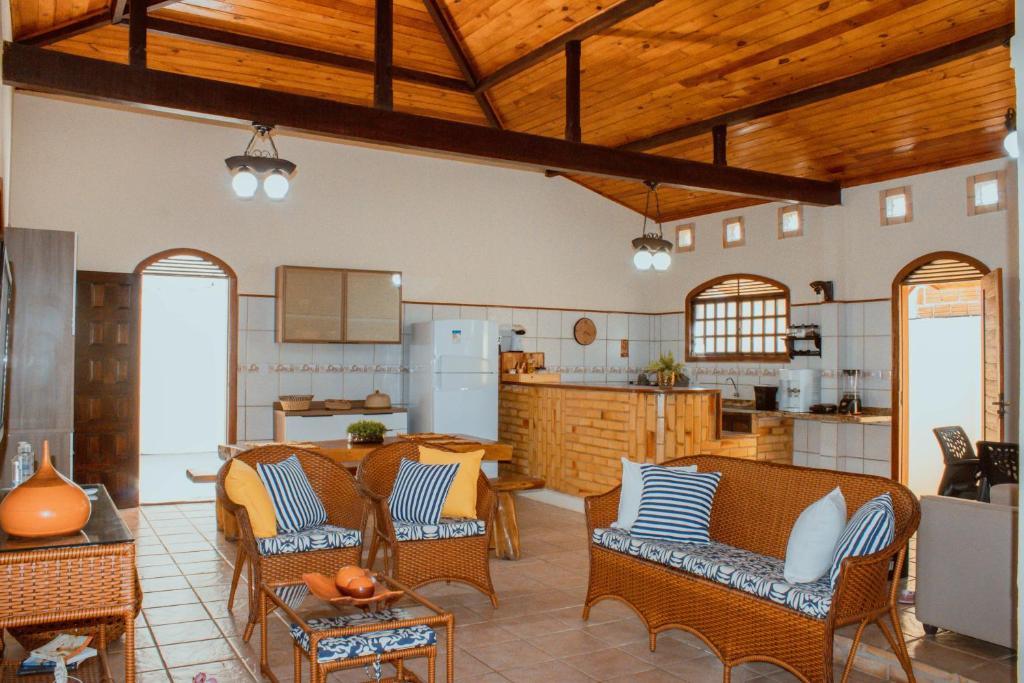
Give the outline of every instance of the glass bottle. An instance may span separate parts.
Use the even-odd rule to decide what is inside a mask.
[[[18,443],[16,456],[13,462],[12,486],[15,487],[26,481],[33,475],[35,466],[34,456],[32,447],[30,443],[22,441]]]

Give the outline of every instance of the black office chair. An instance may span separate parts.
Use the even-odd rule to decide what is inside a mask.
[[[1019,484],[1019,447],[1018,443],[981,441],[978,444],[978,454],[980,474],[980,484],[979,501],[990,502],[991,487],[1000,484]]]
[[[977,500],[979,495],[980,463],[965,431],[959,426],[935,427],[933,431],[941,448],[945,467],[937,495]]]

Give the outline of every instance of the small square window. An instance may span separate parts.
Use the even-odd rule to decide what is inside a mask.
[[[1005,171],[998,171],[989,173],[972,176],[968,178],[967,196],[968,204],[968,216],[997,211],[1005,209]]]
[[[745,231],[744,222],[742,217],[727,218],[723,222],[723,246],[726,248],[741,246],[745,244]]]
[[[781,239],[801,236],[803,233],[803,212],[801,206],[784,206],[779,208],[778,213],[778,238]]]
[[[881,226],[912,222],[913,212],[912,199],[910,187],[906,186],[882,191],[880,194]]]
[[[695,225],[692,223],[676,226],[676,252],[687,252],[695,250]]]

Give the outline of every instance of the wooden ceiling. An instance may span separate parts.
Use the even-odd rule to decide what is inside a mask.
[[[493,109],[501,128],[561,138],[565,127],[565,60],[558,40],[600,27],[582,40],[581,121],[583,142],[614,147],[892,64],[1013,23],[1011,0],[762,0],[755,4],[742,0],[622,0],[609,6],[600,0],[394,0],[394,65],[407,73],[395,75],[394,108],[400,111],[488,126],[486,107]],[[1004,113],[1015,101],[1008,49],[997,45],[885,82],[727,127],[727,157],[729,166],[856,185],[1000,156]],[[268,40],[371,63],[374,58],[374,0],[186,0],[170,3],[150,0],[154,20]],[[263,52],[169,31],[149,31],[150,68],[358,104],[373,102],[373,73],[367,69]],[[101,0],[11,0],[14,37],[78,55],[128,62],[128,28],[110,23],[124,9]],[[762,200],[666,187],[661,192],[663,218],[668,220],[748,206]],[[637,211],[643,211],[644,187],[638,182],[572,175],[571,179]],[[711,162],[710,133],[643,149],[660,155]],[[432,3],[440,9],[441,29],[429,10]],[[450,28],[454,45],[446,44],[442,28]]]

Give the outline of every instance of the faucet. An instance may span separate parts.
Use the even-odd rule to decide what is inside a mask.
[[[728,377],[726,381],[727,384],[730,383],[732,384],[734,391],[734,397],[739,399],[740,395],[737,384],[733,377]]]

